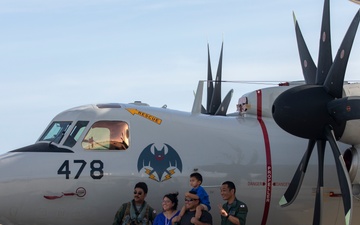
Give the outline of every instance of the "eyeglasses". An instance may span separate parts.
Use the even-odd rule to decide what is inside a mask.
[[[140,192],[134,191],[134,195],[142,195],[143,193],[144,192],[138,191]]]
[[[195,200],[199,200],[197,199],[186,199],[185,197],[185,202],[191,202]]]

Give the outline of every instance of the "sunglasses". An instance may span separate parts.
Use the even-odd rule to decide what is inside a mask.
[[[185,202],[191,202],[195,200],[199,200],[197,199],[186,199],[185,197]]]
[[[134,195],[142,195],[143,193],[144,192],[138,191],[140,192],[134,191]]]

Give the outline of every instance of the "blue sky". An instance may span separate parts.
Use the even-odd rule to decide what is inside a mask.
[[[272,1],[228,0],[224,1],[206,0],[65,0],[58,1],[44,0],[0,0],[0,71],[1,75],[0,92],[1,99],[0,110],[0,129],[1,153],[34,143],[54,116],[62,111],[75,106],[92,103],[117,102],[127,103],[140,100],[154,106],[160,106],[167,104],[169,108],[190,111],[193,103],[193,92],[196,88],[198,80],[206,79],[207,59],[207,43],[210,43],[213,71],[216,71],[221,42],[224,40],[223,80],[289,81],[302,79],[296,43],[292,14],[294,10],[310,50],[316,63],[323,2],[322,0],[276,0]],[[359,6],[346,0],[331,0],[331,17],[333,52],[334,56],[349,25]],[[355,40],[346,75],[347,80],[359,80],[360,62],[360,39],[359,33]],[[235,99],[247,92],[260,87],[256,85],[245,85],[233,94]]]

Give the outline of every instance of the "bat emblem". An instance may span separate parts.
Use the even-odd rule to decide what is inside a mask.
[[[169,145],[164,143],[164,145],[161,149],[157,149],[154,145],[154,142],[145,148],[141,153],[138,159],[138,172],[145,168],[145,173],[149,175],[149,178],[154,180],[158,182],[162,182],[171,179],[173,174],[175,174],[176,170],[182,172],[182,162],[180,157],[176,151]]]

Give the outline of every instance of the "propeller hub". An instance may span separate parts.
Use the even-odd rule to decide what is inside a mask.
[[[282,93],[275,101],[272,108],[273,118],[280,127],[286,131],[296,136],[314,140],[325,140],[324,131],[324,127],[329,124],[333,127],[336,137],[340,137],[344,131],[345,123],[338,124],[328,112],[328,103],[332,101],[333,97],[327,93],[322,85],[301,85],[290,89]]]

